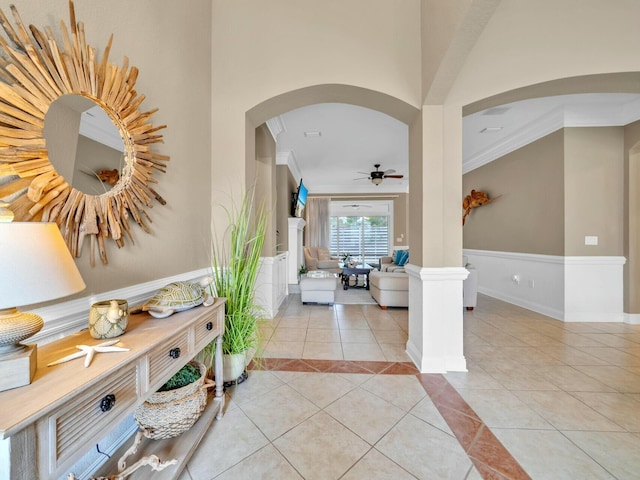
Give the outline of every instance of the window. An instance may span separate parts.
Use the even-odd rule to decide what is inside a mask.
[[[331,216],[331,240],[330,251],[333,256],[340,256],[347,253],[359,263],[377,264],[381,256],[388,255],[389,247],[389,216]]]

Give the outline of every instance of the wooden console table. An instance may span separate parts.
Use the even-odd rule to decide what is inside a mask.
[[[95,345],[103,341],[91,338],[87,329],[37,349],[38,366],[33,382],[29,385],[0,393],[0,437],[9,442],[10,480],[36,480],[55,479],[67,474],[69,469],[90,449],[104,437],[111,427],[123,421],[140,404],[208,344],[215,339],[217,343],[215,369],[216,378],[222,379],[222,336],[224,329],[224,298],[218,298],[211,307],[197,307],[159,320],[144,313],[131,315],[126,333],[119,337],[122,346],[129,348],[129,352],[97,353],[89,367],[85,369],[83,357],[51,367],[45,365],[78,350],[74,347],[80,344]],[[224,404],[223,381],[218,381],[215,388],[215,396],[208,406],[203,416],[210,422],[214,416],[221,418]],[[163,478],[177,478],[203,434],[198,433],[185,457],[178,459],[179,463],[160,472]],[[115,404],[105,412],[100,401],[108,395],[115,395]],[[201,423],[202,417],[192,430]],[[152,449],[154,442],[148,443]]]

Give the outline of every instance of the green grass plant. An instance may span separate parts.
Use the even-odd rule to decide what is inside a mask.
[[[255,302],[255,285],[260,266],[260,258],[265,240],[269,215],[263,202],[255,202],[254,189],[248,189],[239,205],[232,202],[230,207],[224,207],[228,222],[227,228],[221,237],[214,235],[211,261],[213,281],[217,297],[226,297],[225,314],[225,332],[223,336],[222,348],[224,354],[242,353],[257,349],[259,341],[258,336],[258,323],[264,311]]]

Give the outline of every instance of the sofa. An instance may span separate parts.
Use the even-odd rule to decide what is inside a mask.
[[[408,307],[408,299],[409,281],[408,274],[404,272],[388,272],[372,270],[369,275],[369,289],[371,295],[382,310],[388,307]]]
[[[371,271],[369,275],[369,286],[370,292],[373,298],[383,310],[389,307],[408,307],[408,300],[409,280],[408,275],[405,271],[405,266],[408,261],[408,250],[399,250],[393,252],[393,256],[384,256],[380,258],[379,269]]]
[[[399,265],[393,261],[393,257],[381,257],[380,262],[380,271],[375,270],[370,273],[369,278],[370,293],[380,308],[385,309],[388,307],[408,307],[409,301],[408,297],[409,283],[408,275],[405,270],[404,265]],[[478,273],[474,266],[467,262],[465,257],[463,260],[464,267],[469,271],[469,275],[463,282],[463,307],[468,310],[472,310],[476,307],[477,299]]]
[[[305,266],[308,271],[324,271],[332,273],[340,273],[339,259],[330,255],[328,248],[324,247],[304,247],[303,251],[305,260]]]

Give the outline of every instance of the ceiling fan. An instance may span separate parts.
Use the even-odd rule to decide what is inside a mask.
[[[380,185],[385,178],[395,178],[400,179],[405,176],[401,174],[394,174],[397,170],[389,169],[384,171],[380,171],[381,164],[375,164],[374,166],[376,170],[368,173],[366,172],[357,172],[366,175],[370,175],[367,177],[362,177],[369,179],[375,185]]]

